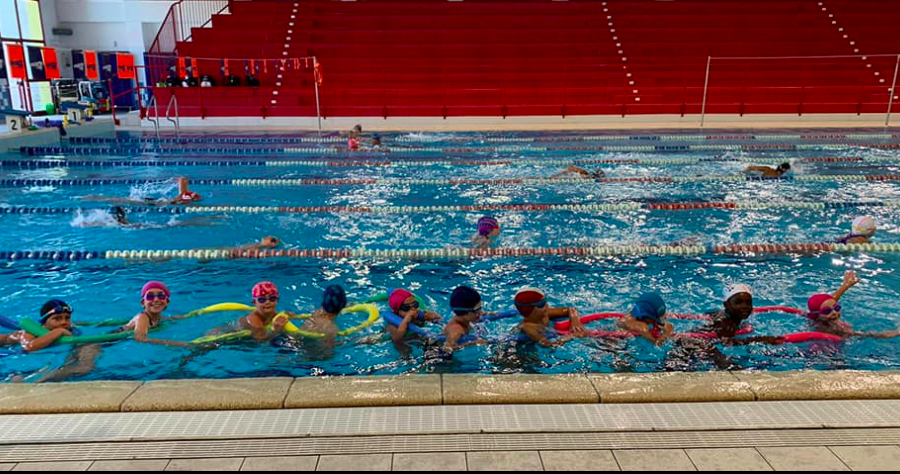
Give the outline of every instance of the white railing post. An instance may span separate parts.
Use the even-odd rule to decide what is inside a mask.
[[[712,57],[709,55],[706,71],[704,88],[703,93],[700,127],[703,128],[705,123],[705,117],[707,101],[708,87],[710,75],[711,61]]]
[[[895,99],[895,95],[896,91],[898,76],[898,72],[900,72],[900,55],[898,55],[897,60],[895,66],[894,76],[890,93],[889,101],[885,125],[887,129],[890,125],[891,116],[892,112],[892,106]]]
[[[318,136],[321,141],[322,138],[322,123],[320,106],[319,85],[319,75],[317,71],[318,62],[317,57],[313,56],[313,76],[315,88],[316,103],[318,126]]]

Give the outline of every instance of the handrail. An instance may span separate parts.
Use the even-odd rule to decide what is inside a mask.
[[[152,106],[155,111],[155,119],[151,118],[149,114],[147,116],[148,121],[153,122],[154,126],[157,142],[161,141],[160,133],[159,118],[159,112],[157,100],[155,96],[153,96],[148,104],[148,109]]]
[[[169,10],[160,27],[148,51],[151,55],[170,54],[176,54],[179,42],[187,41],[192,38],[192,28],[197,27],[203,28],[210,24],[214,16],[226,12],[229,8],[232,0],[179,0],[170,6]],[[201,2],[215,2],[212,7],[204,8],[194,8]],[[149,83],[156,83],[159,78],[151,75]],[[187,22],[185,18],[185,10],[187,10]],[[184,34],[186,29],[188,33]]]
[[[180,138],[180,117],[178,107],[178,103],[177,96],[173,93],[170,97],[166,110],[166,120],[174,124],[176,133],[176,138]],[[175,120],[171,119],[170,113],[173,103],[175,110]]]

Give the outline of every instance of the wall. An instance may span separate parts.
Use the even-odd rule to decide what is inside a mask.
[[[174,0],[41,0],[46,39],[49,46],[67,49],[87,49],[101,51],[115,50],[131,52],[134,56],[136,64],[143,64],[143,53],[150,47],[161,24]],[[70,28],[74,32],[73,36],[58,36],[51,33],[54,27]]]

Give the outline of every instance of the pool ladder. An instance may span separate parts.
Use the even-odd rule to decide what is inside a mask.
[[[180,139],[180,119],[177,96],[174,94],[172,94],[166,109],[166,120],[172,123],[175,127],[176,135],[176,139]],[[175,118],[173,120],[170,115],[173,105],[174,105]]]
[[[170,122],[175,126],[176,138],[180,138],[180,117],[176,95],[172,95],[166,109],[166,120]],[[158,101],[154,95],[148,105],[148,108],[153,106],[155,119],[148,114],[147,117],[148,121],[153,123],[156,136],[157,142],[161,141],[160,132]],[[170,114],[174,104],[175,118],[173,119]]]

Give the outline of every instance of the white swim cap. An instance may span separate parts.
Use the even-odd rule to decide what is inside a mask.
[[[877,225],[874,218],[869,216],[863,216],[854,220],[852,224],[852,232],[854,236],[866,236],[872,234],[874,234],[877,229]]]
[[[727,287],[725,294],[724,301],[727,302],[733,297],[739,294],[744,293],[749,293],[752,297],[753,293],[751,288],[747,285],[743,284],[732,284]]]

